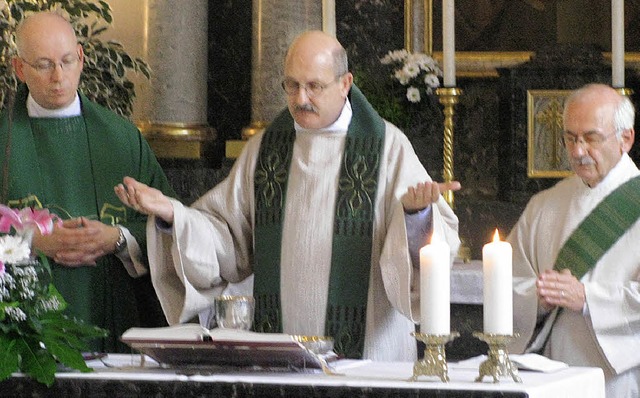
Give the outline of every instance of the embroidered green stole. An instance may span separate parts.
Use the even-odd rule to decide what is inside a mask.
[[[350,93],[353,115],[346,137],[336,200],[331,265],[326,316],[325,334],[334,338],[335,351],[346,358],[361,358],[363,353],[366,321],[366,312],[369,284],[375,202],[381,154],[383,150],[385,130],[384,121],[371,106],[357,87],[353,86]],[[264,134],[256,165],[254,181],[255,197],[255,234],[254,239],[255,253],[254,264],[255,330],[262,332],[282,332],[280,296],[280,269],[282,226],[289,170],[295,137],[292,119],[288,111],[284,111],[273,122]]]
[[[589,271],[609,249],[626,231],[631,226],[635,223],[640,216],[640,176],[629,180],[616,189],[600,202],[596,207],[581,223],[571,235],[560,250],[554,268],[558,270],[568,268],[578,280]]]

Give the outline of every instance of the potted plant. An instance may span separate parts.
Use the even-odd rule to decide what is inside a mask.
[[[29,13],[41,11],[56,11],[66,16],[74,27],[79,41],[83,47],[85,55],[84,67],[79,88],[88,98],[127,118],[132,112],[132,104],[135,96],[134,85],[127,77],[127,71],[142,73],[146,78],[150,78],[150,69],[143,60],[129,56],[119,42],[101,40],[100,35],[106,31],[113,21],[111,8],[106,1],[84,0],[0,0],[0,110],[4,106],[6,95],[8,91],[16,88],[17,82],[11,67],[11,59],[15,54],[15,28]]]

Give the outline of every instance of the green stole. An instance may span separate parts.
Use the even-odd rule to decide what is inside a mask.
[[[640,175],[627,181],[612,192],[596,206],[594,210],[586,217],[571,235],[560,250],[554,268],[558,270],[569,269],[576,278],[581,279],[599,260],[620,237],[625,233],[627,229],[635,223],[640,216]]]
[[[385,131],[384,121],[371,106],[357,87],[353,86],[350,92],[353,116],[347,132],[336,200],[325,334],[334,338],[335,351],[346,358],[361,358],[363,353],[366,322],[366,312],[370,273],[374,213],[381,154],[383,150]],[[283,211],[285,206],[288,175],[295,137],[292,118],[286,109],[273,122],[264,134],[256,165],[254,181],[255,197],[255,229],[254,294],[256,305],[255,330],[263,332],[282,332],[280,296],[280,269]]]
[[[597,264],[600,259],[640,216],[640,176],[631,179],[617,188],[601,201],[571,234],[561,249],[554,265],[555,270],[569,269],[576,278],[580,279]],[[545,320],[536,326],[527,352],[543,353],[557,318],[563,308],[557,306]]]

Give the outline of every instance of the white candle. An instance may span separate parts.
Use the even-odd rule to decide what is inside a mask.
[[[625,78],[624,43],[624,0],[612,0],[612,16],[611,20],[612,36],[612,87],[621,88],[625,87]]]
[[[455,64],[455,5],[454,0],[443,0],[442,4],[443,16],[442,24],[443,30],[442,34],[443,38],[443,78],[445,87],[456,87]]]
[[[322,5],[322,19],[323,31],[331,36],[336,37],[336,27],[335,4],[335,0],[323,0]]]
[[[496,229],[493,242],[486,244],[483,248],[483,295],[484,299],[483,306],[484,332],[488,334],[509,335],[513,335],[513,313],[512,290],[512,250],[511,246],[508,242],[500,241],[498,230]]]
[[[422,333],[437,335],[450,335],[450,249],[447,243],[433,236],[431,243],[420,249],[420,293],[421,325],[420,329]]]

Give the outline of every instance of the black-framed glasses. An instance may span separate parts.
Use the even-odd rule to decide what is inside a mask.
[[[605,135],[595,132],[589,132],[582,135],[576,135],[569,133],[564,133],[561,139],[564,146],[568,149],[572,149],[576,147],[580,143],[588,147],[592,148],[596,148],[603,144],[607,140],[612,136],[615,135],[615,132]]]
[[[78,54],[69,54],[64,56],[60,62],[55,62],[49,59],[44,58],[32,63],[21,57],[20,58],[24,63],[32,68],[37,72],[43,74],[49,74],[53,72],[59,64],[63,71],[67,71],[72,68],[76,66],[80,58]]]
[[[337,76],[334,80],[328,83],[325,83],[314,81],[303,84],[291,79],[286,79],[282,81],[281,85],[287,95],[291,96],[293,95],[297,95],[300,89],[304,89],[306,93],[309,98],[313,98],[321,95],[324,90],[331,85],[339,81],[342,76]]]

